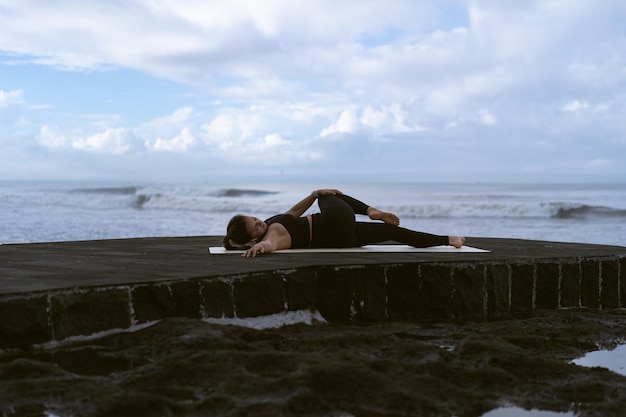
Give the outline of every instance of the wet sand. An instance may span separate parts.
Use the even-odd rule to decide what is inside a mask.
[[[601,368],[587,368],[570,364],[571,360],[599,347],[610,348],[626,339],[626,311],[616,310],[599,312],[576,309],[556,311],[536,310],[523,317],[487,322],[424,321],[359,324],[301,324],[266,330],[208,323],[199,319],[169,318],[143,330],[49,348],[0,356],[0,413],[4,416],[313,416],[478,416],[502,406],[558,411],[572,411],[581,416],[626,416],[626,377]]]

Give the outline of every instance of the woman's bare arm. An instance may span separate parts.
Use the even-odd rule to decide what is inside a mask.
[[[244,257],[256,257],[257,254],[265,253],[269,253],[276,250],[291,248],[291,237],[285,228],[280,224],[276,223],[269,226],[267,232],[261,241],[257,243],[247,250],[241,255]]]
[[[297,203],[284,214],[289,214],[295,217],[299,217],[307,210],[308,210],[315,201],[317,197],[312,193]],[[317,196],[328,195],[342,194],[342,192],[338,190],[334,189],[322,189],[316,190]]]

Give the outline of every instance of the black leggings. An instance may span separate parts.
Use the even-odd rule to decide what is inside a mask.
[[[367,204],[346,195],[326,195],[319,197],[318,204],[321,212],[312,215],[312,221],[313,229],[311,246],[315,248],[344,247],[355,247],[387,241],[392,241],[417,247],[424,247],[448,244],[448,237],[419,232],[384,223],[364,222],[356,222],[355,214],[367,215]]]

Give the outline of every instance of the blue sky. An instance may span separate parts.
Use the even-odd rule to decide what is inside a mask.
[[[142,0],[114,2],[0,0],[0,179],[240,181],[408,181],[485,182],[496,181],[626,182],[626,3],[620,0],[529,0],[356,1],[238,0],[226,2],[178,0]]]

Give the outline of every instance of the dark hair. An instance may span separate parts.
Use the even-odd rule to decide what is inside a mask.
[[[227,233],[222,242],[224,247],[229,250],[237,249],[241,249],[244,245],[252,240],[252,236],[248,232],[246,228],[246,217],[240,214],[238,214],[231,218],[227,227]]]

